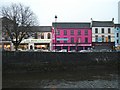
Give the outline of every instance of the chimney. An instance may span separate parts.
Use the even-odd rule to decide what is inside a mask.
[[[93,21],[92,17],[91,20],[92,21]]]
[[[114,18],[112,18],[113,23],[114,22]]]

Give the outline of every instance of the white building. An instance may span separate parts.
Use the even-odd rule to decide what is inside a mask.
[[[115,39],[114,28],[114,19],[111,20],[113,21],[92,21],[92,41],[93,45],[92,46],[96,49],[112,49],[112,46],[114,46]]]
[[[27,30],[27,33],[24,39],[22,40],[19,48],[25,50],[33,49],[34,50],[42,49],[47,50],[51,50],[52,46],[52,36],[51,32],[52,28],[51,26],[33,26],[32,25],[31,30]]]

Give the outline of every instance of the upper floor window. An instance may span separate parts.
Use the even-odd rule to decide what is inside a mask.
[[[64,37],[64,43],[67,43],[67,38]]]
[[[81,35],[81,30],[78,30],[78,35]]]
[[[117,33],[117,37],[119,37],[119,33]]]
[[[109,27],[108,29],[108,33],[111,33],[111,29]]]
[[[117,40],[117,43],[119,43],[119,40]]]
[[[112,36],[108,35],[108,42],[111,42],[111,37]]]
[[[100,32],[104,33],[104,28],[100,29],[103,31]]]
[[[48,38],[49,40],[51,36],[49,32],[47,36]]]
[[[85,35],[88,35],[88,30],[85,30]]]
[[[98,42],[98,35],[96,35],[95,38],[95,42]]]
[[[80,43],[81,43],[81,38],[77,38],[77,42]]]
[[[71,35],[74,35],[74,30],[71,30]]]
[[[98,28],[95,28],[95,33],[98,33]]]
[[[37,38],[38,40],[38,36],[36,31],[34,35],[36,40]]]
[[[61,43],[60,42],[59,38],[56,39],[57,43]]]
[[[71,37],[71,43],[74,43],[74,39],[75,38]]]
[[[102,42],[104,42],[104,35],[102,35]]]
[[[57,30],[56,34],[59,35],[60,35],[60,30]]]
[[[85,43],[88,43],[88,38],[85,38]]]
[[[41,39],[44,39],[44,33],[41,33]]]
[[[67,30],[64,30],[64,35],[67,35]]]

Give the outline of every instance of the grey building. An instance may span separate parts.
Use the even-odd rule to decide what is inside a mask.
[[[120,25],[120,0],[118,3],[118,22]]]

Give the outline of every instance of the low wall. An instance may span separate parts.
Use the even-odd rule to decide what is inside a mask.
[[[82,67],[82,69],[88,67],[93,67],[95,68],[100,66],[104,66],[103,69],[106,67],[117,69],[119,68],[118,65],[118,64],[120,60],[119,55],[120,57],[120,53],[116,52],[100,52],[82,53],[74,53],[54,52],[4,52],[6,51],[2,52],[2,66],[3,72],[10,71],[10,70],[15,71],[38,71],[44,71],[48,70],[49,71],[54,70],[52,71],[59,70],[68,70],[66,69],[72,70],[77,68],[81,69],[81,65]]]

